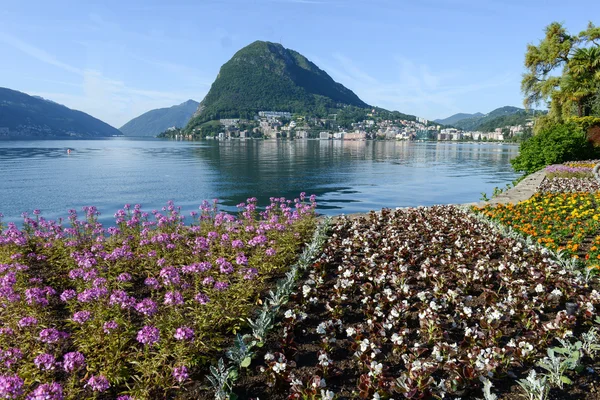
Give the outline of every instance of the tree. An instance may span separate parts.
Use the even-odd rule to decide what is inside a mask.
[[[525,96],[524,105],[528,109],[537,104],[544,102],[550,105],[550,115],[559,120],[569,115],[587,116],[592,112],[594,103],[598,101],[600,77],[600,28],[595,27],[590,21],[587,29],[576,35],[571,35],[560,23],[554,22],[545,28],[545,38],[536,46],[532,44],[528,44],[525,59],[525,66],[528,70],[523,76],[521,87]]]

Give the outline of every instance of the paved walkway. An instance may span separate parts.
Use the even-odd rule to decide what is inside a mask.
[[[537,191],[537,188],[541,183],[545,177],[545,171],[542,170],[529,175],[514,187],[491,199],[487,202],[474,202],[462,204],[460,205],[475,206],[482,207],[487,205],[506,204],[511,203],[515,204],[528,199]],[[346,214],[351,219],[353,219],[369,215],[367,213],[357,213],[353,214]],[[344,214],[333,216],[334,221],[335,220]],[[376,213],[380,213],[381,211],[377,209]],[[318,219],[324,219],[323,215]]]
[[[469,203],[469,205],[476,205],[481,207],[487,205],[506,204],[511,203],[515,204],[528,199],[536,193],[538,187],[545,177],[545,172],[542,168],[542,170],[529,175],[514,187],[491,199],[487,202]]]

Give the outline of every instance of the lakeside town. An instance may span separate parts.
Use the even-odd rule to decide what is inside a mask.
[[[376,110],[372,110],[367,119],[352,123],[346,129],[337,123],[336,114],[332,114],[327,118],[296,116],[289,112],[273,111],[260,111],[253,120],[233,118],[219,120],[220,129],[212,136],[208,136],[216,139],[253,138],[275,139],[279,138],[296,139],[347,140],[422,140],[445,141],[505,141],[516,142],[525,134],[531,134],[534,123],[533,119],[529,120],[524,124],[500,127],[490,132],[476,131],[467,131],[452,127],[448,127],[423,118],[418,117],[414,120],[398,119],[384,119],[378,118]],[[197,138],[200,128],[196,128],[192,133],[185,133],[180,129],[173,127],[164,132],[169,136],[176,139],[189,140]]]

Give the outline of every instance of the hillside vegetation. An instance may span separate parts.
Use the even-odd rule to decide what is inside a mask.
[[[208,121],[224,118],[252,118],[258,111],[265,110],[286,111],[324,117],[348,105],[364,108],[370,107],[350,90],[335,81],[324,71],[297,52],[271,42],[257,41],[239,50],[227,63],[222,66],[216,79],[185,130],[190,132],[195,127]]]
[[[119,130],[81,111],[73,110],[57,103],[38,97],[31,96],[24,93],[6,88],[0,88],[0,138],[45,138],[78,137],[83,138],[122,135]]]
[[[120,130],[125,136],[140,136],[153,137],[166,130],[172,127],[176,127],[180,128],[185,127],[198,107],[199,103],[193,100],[189,100],[181,104],[171,107],[152,110],[145,113],[133,119],[121,127]]]

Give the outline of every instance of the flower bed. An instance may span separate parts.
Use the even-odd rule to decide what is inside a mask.
[[[538,188],[538,192],[545,193],[571,193],[586,192],[588,193],[600,191],[600,184],[594,177],[585,177],[581,178],[573,177],[556,177],[551,179],[547,178],[542,181]]]
[[[580,193],[543,194],[537,193],[528,200],[521,202],[516,205],[511,204],[494,206],[486,206],[477,210],[484,214],[533,238],[550,249],[556,251],[564,251],[568,255],[580,258],[592,266],[597,268],[600,263],[599,254],[600,237],[596,237],[600,228],[600,212],[597,205],[600,200],[600,194],[596,193]]]
[[[531,365],[556,337],[564,337],[579,329],[595,316],[595,307],[600,301],[600,295],[553,261],[543,251],[502,236],[486,224],[458,208],[446,206],[371,213],[368,217],[351,220],[342,217],[332,229],[333,233],[322,256],[313,266],[307,279],[292,298],[277,335],[272,336],[259,362],[244,375],[234,391],[243,398],[293,399],[334,398],[467,398],[482,397],[479,377],[486,376],[497,382]],[[567,312],[566,303],[575,303]]]
[[[558,164],[560,165],[550,165],[545,168],[546,177],[549,179],[558,178],[593,178],[592,171],[593,166],[590,167],[589,164],[580,164],[577,166]]]
[[[138,206],[125,208],[115,214],[117,226],[105,230],[97,221],[97,211],[92,207],[85,208],[86,220],[79,220],[71,210],[69,228],[42,218],[35,211],[32,219],[25,215],[25,227],[20,231],[13,223],[0,229],[0,398],[54,399],[99,398],[137,399],[197,396],[208,367],[232,341],[232,334],[242,328],[271,281],[286,271],[315,227],[314,198],[306,205],[303,194],[293,202],[277,198],[262,213],[256,210],[256,198],[240,205],[240,217],[218,212],[215,205],[203,203],[200,214],[192,213],[193,224],[184,226],[183,218],[171,202],[161,212],[145,213]]]

